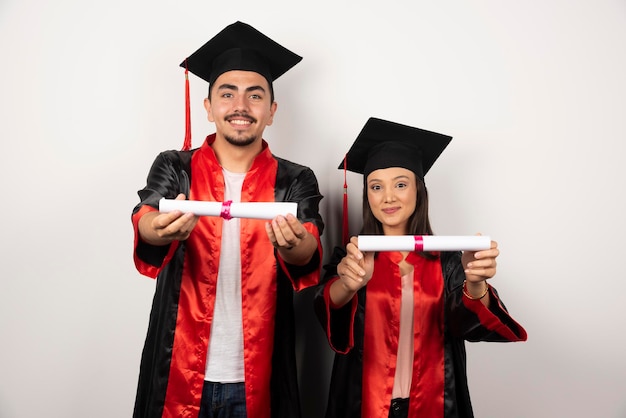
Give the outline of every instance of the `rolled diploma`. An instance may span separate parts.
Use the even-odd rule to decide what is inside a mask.
[[[193,213],[198,216],[220,216],[226,219],[235,218],[268,219],[272,219],[279,215],[286,215],[290,213],[297,217],[297,202],[237,202],[227,203],[207,201],[178,200],[162,198],[159,202],[159,212],[170,212],[175,210],[179,210],[184,213]]]
[[[359,250],[364,251],[476,251],[489,249],[491,245],[491,240],[489,236],[438,236],[432,235],[414,236],[410,235],[398,236],[376,235],[358,235],[358,242]]]

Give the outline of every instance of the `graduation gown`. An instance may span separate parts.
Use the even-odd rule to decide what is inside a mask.
[[[490,309],[486,308],[480,300],[471,300],[463,296],[464,275],[460,252],[442,252],[437,259],[428,260],[417,253],[410,253],[405,260],[414,266],[414,358],[408,417],[449,418],[473,417],[466,372],[465,340],[502,342],[525,341],[527,337],[526,331],[510,317],[494,288],[490,286]],[[330,345],[336,352],[332,371],[326,418],[387,418],[392,397],[399,330],[400,300],[402,291],[398,264],[402,259],[400,252],[381,252],[376,255],[373,276],[366,286],[360,289],[351,302],[338,309],[331,308],[329,293],[330,284],[337,279],[336,266],[346,254],[345,249],[336,247],[314,299],[316,313],[326,333]]]
[[[222,223],[227,221],[219,217],[201,217],[188,239],[165,246],[152,246],[142,241],[138,234],[138,220],[145,212],[158,210],[159,198],[174,198],[182,192],[191,200],[224,202],[224,182],[222,170],[210,145],[216,137],[212,134],[199,149],[188,151],[169,151],[161,153],[155,160],[148,176],[146,187],[138,192],[141,202],[135,207],[132,217],[134,228],[134,261],[139,273],[156,279],[156,287],[145,344],[142,355],[134,413],[134,417],[197,417],[203,388],[205,367],[216,293],[216,283],[219,266]],[[323,225],[318,209],[321,198],[314,173],[308,168],[273,156],[264,140],[263,150],[255,159],[243,182],[241,201],[289,201],[298,203],[298,217],[318,242],[318,250],[307,266],[288,265],[280,258],[267,237],[263,220],[241,219],[241,273],[245,384],[248,418],[300,417],[300,408],[296,377],[293,292],[318,283],[322,254],[320,241]]]

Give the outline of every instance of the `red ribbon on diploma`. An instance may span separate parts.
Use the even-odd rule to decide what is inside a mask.
[[[232,217],[230,213],[230,208],[232,201],[233,200],[229,200],[224,202],[223,203],[221,210],[220,216],[226,220],[228,220],[232,219]]]
[[[422,252],[424,248],[423,236],[414,236],[415,244],[415,251],[418,252]]]

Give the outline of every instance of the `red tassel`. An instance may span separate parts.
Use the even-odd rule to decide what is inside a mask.
[[[188,71],[185,59],[185,122],[185,136],[182,151],[191,150],[191,132],[190,109],[190,103],[189,82]]]
[[[343,208],[342,231],[342,240],[344,247],[348,243],[350,238],[349,233],[348,205],[348,201],[347,182],[346,178],[347,168],[347,153],[344,157],[344,175],[343,198]]]

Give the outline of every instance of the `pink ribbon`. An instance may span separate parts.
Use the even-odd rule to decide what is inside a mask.
[[[230,208],[232,201],[233,200],[229,200],[224,202],[223,203],[220,215],[223,219],[228,220],[232,219],[232,217],[230,214]]]
[[[415,242],[415,251],[418,252],[422,252],[424,249],[423,237],[421,236],[414,236]]]

